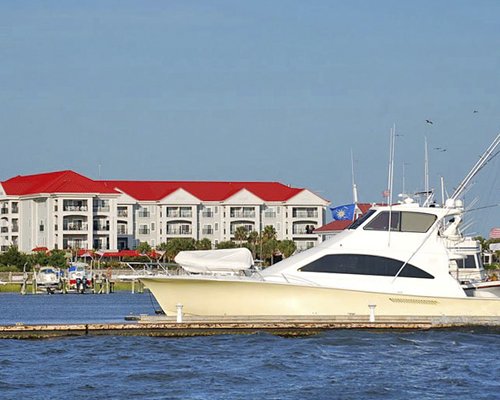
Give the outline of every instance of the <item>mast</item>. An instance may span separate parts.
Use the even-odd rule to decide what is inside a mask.
[[[358,198],[357,187],[355,182],[354,169],[354,165],[353,152],[351,148],[351,163],[352,183],[353,196],[354,208],[354,220],[358,219],[359,215],[361,215],[361,211],[358,206]]]
[[[394,123],[390,131],[390,149],[389,162],[388,185],[389,190],[388,197],[389,210],[388,237],[388,246],[390,246],[391,231],[392,219],[392,210],[393,188],[393,182],[394,164],[395,142],[395,137],[396,135],[395,133],[396,129]]]

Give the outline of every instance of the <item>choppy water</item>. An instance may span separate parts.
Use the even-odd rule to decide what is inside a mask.
[[[62,338],[47,340],[0,340],[0,399],[32,398],[39,399],[78,398],[213,399],[488,399],[500,399],[500,368],[499,355],[500,335],[498,331],[478,330],[428,331],[361,331],[339,330],[303,338],[284,338],[265,334],[179,338],[119,337],[114,336]],[[63,314],[47,322],[86,322],[121,321],[125,314],[152,313],[153,308],[149,296],[124,293],[105,296],[36,296],[0,295],[0,325],[22,320],[26,323],[42,323],[41,309],[48,305],[54,310],[67,310],[68,303],[79,310],[78,317]]]

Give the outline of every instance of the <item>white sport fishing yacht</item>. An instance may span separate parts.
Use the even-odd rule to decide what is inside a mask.
[[[204,274],[163,277],[148,277],[141,279],[151,291],[166,314],[173,314],[180,303],[185,314],[195,315],[260,316],[305,316],[309,315],[336,316],[368,315],[376,306],[376,314],[387,316],[447,316],[500,317],[500,300],[499,296],[481,297],[468,296],[461,283],[450,271],[459,254],[449,246],[460,237],[459,226],[464,209],[462,201],[457,198],[461,191],[457,191],[442,207],[433,206],[423,207],[408,198],[402,204],[374,207],[344,231],[316,247],[295,255],[250,276]],[[477,171],[485,164],[500,141],[500,134],[479,167],[476,163]]]

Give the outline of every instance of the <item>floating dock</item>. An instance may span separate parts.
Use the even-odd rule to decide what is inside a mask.
[[[231,334],[253,334],[263,332],[283,336],[302,336],[315,335],[325,331],[339,329],[400,330],[420,330],[462,328],[485,328],[500,332],[500,317],[475,317],[471,318],[447,317],[378,317],[376,321],[369,321],[369,316],[287,317],[253,317],[184,317],[182,322],[177,322],[176,317],[156,316],[148,316],[142,315],[137,317],[127,317],[134,322],[117,323],[25,325],[21,323],[5,326],[0,326],[0,339],[38,339],[59,337],[93,335],[171,337],[201,336]]]

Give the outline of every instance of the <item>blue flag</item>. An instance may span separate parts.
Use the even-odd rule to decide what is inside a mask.
[[[330,208],[331,212],[332,212],[332,218],[335,220],[353,220],[354,216],[355,206],[355,204],[348,204],[350,205],[345,205],[336,207],[334,208]]]

